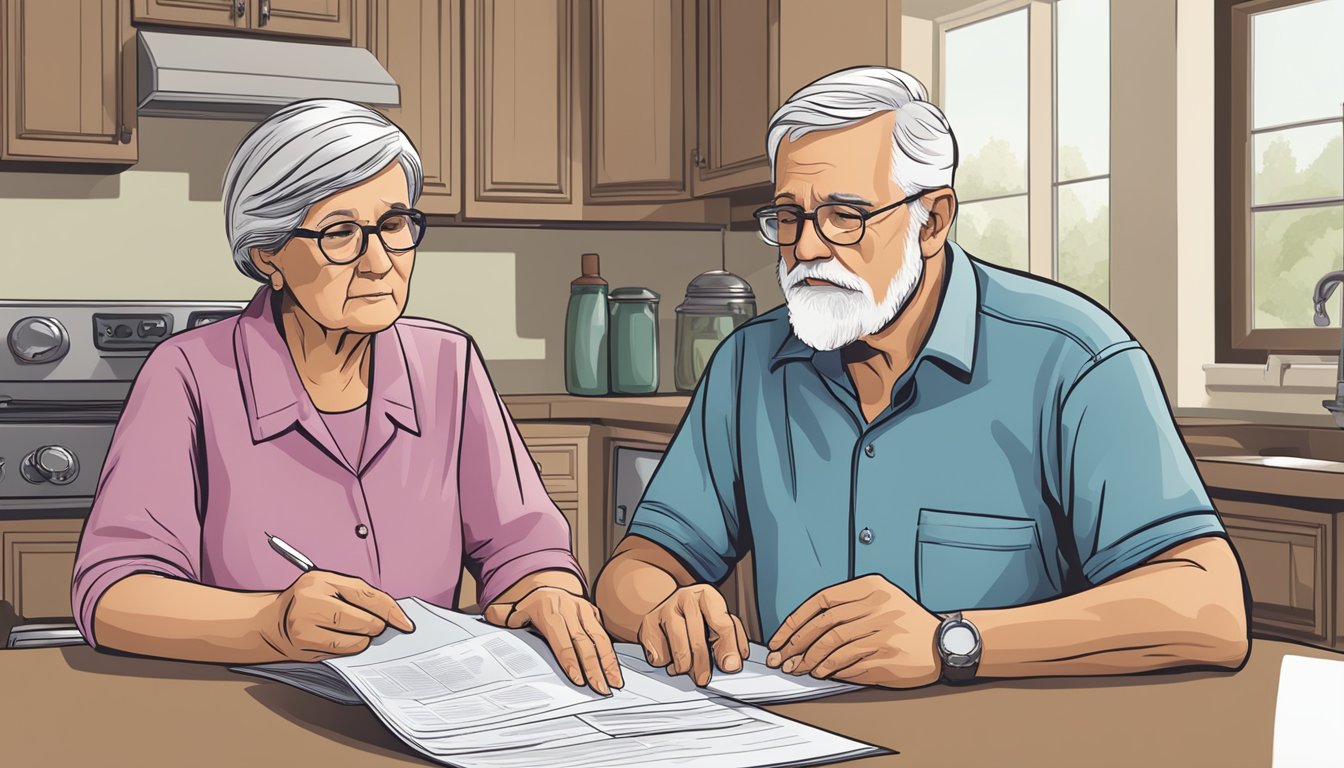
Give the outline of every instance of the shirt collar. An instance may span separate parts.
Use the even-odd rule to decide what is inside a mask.
[[[262,287],[241,314],[234,335],[234,349],[240,381],[248,411],[253,439],[258,442],[266,440],[298,424],[325,446],[329,434],[299,377],[291,355],[276,323],[272,290]],[[407,360],[396,324],[374,335],[370,380],[369,413],[370,433],[380,432],[389,419],[413,434],[419,435],[418,419]],[[339,450],[328,451],[339,457]]]
[[[933,357],[943,360],[967,374],[972,373],[975,353],[980,298],[978,284],[970,257],[950,239],[945,246],[948,273],[933,326],[926,342],[916,358]],[[813,358],[817,352],[790,332],[772,357],[772,368],[789,361]]]

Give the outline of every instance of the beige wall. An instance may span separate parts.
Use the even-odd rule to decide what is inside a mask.
[[[249,127],[243,122],[142,118],[139,164],[122,174],[0,173],[0,217],[7,229],[0,251],[0,299],[245,299],[258,285],[237,272],[228,253],[220,202],[223,171],[230,153]],[[715,231],[590,230],[469,227],[436,227],[429,232],[418,254],[407,313],[451,322],[474,334],[489,362],[497,388],[506,393],[563,391],[563,329],[569,282],[579,274],[579,254],[591,251],[602,255],[602,273],[613,286],[642,285],[660,294],[660,384],[671,391],[675,310],[691,277],[721,264],[721,236]],[[774,253],[752,233],[733,232],[727,236],[727,267],[753,283],[762,312],[782,301],[774,274]]]

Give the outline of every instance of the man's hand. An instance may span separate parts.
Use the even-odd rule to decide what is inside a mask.
[[[516,629],[531,625],[544,637],[564,672],[575,685],[582,686],[586,683],[595,691],[603,695],[610,695],[611,689],[623,687],[623,680],[614,650],[595,606],[581,596],[555,586],[539,586],[512,603],[493,602],[484,612],[484,618],[493,625]]]
[[[940,621],[899,588],[879,576],[871,575],[820,590],[788,616],[769,642],[768,665],[796,675],[807,674],[859,684],[911,689],[938,681],[941,666],[933,645]]]
[[[373,587],[361,579],[321,570],[312,570],[302,574],[260,614],[260,632],[266,643],[288,660],[313,661],[361,652],[390,625],[404,632],[412,632],[415,627],[392,596]]]
[[[745,628],[739,619],[728,612],[724,599],[712,585],[695,584],[677,589],[645,616],[640,625],[637,639],[644,649],[647,660],[653,666],[667,668],[671,674],[689,674],[697,686],[705,686],[710,682],[712,671],[711,655],[720,670],[730,673],[742,670],[742,660],[750,654]]]

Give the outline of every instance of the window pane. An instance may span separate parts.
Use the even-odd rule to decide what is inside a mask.
[[[981,260],[1025,271],[1028,269],[1028,213],[1027,196],[1023,196],[959,205],[956,219],[956,242],[969,253]]]
[[[1344,100],[1344,7],[1344,0],[1318,0],[1258,14],[1252,18],[1252,127],[1257,128],[1341,115],[1341,104]]]
[[[1254,328],[1314,328],[1312,298],[1316,282],[1327,272],[1344,268],[1344,206],[1335,205],[1283,211],[1258,212],[1253,214],[1254,244],[1253,275]],[[1337,327],[1340,322],[1339,290],[1328,307],[1333,325]]]
[[[1104,306],[1109,302],[1109,179],[1100,179],[1057,187],[1058,255],[1058,280],[1090,296]]]
[[[1056,5],[1056,111],[1058,144],[1057,167],[1058,180],[1062,181],[1109,173],[1109,103],[1110,99],[1109,0],[1060,0]]]
[[[959,197],[963,199],[1027,192],[1027,9],[1021,10],[952,30],[946,34],[945,112],[959,144],[960,160],[955,182]]]
[[[1255,134],[1252,138],[1254,159],[1253,204],[1261,204],[1338,197],[1344,194],[1344,122]]]

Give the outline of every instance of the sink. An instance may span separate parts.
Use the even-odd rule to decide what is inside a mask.
[[[1263,456],[1210,456],[1204,457],[1205,461],[1227,462],[1248,464],[1280,468],[1308,470],[1322,472],[1332,472],[1344,474],[1344,462],[1333,461],[1296,456],[1281,456],[1277,455]]]

